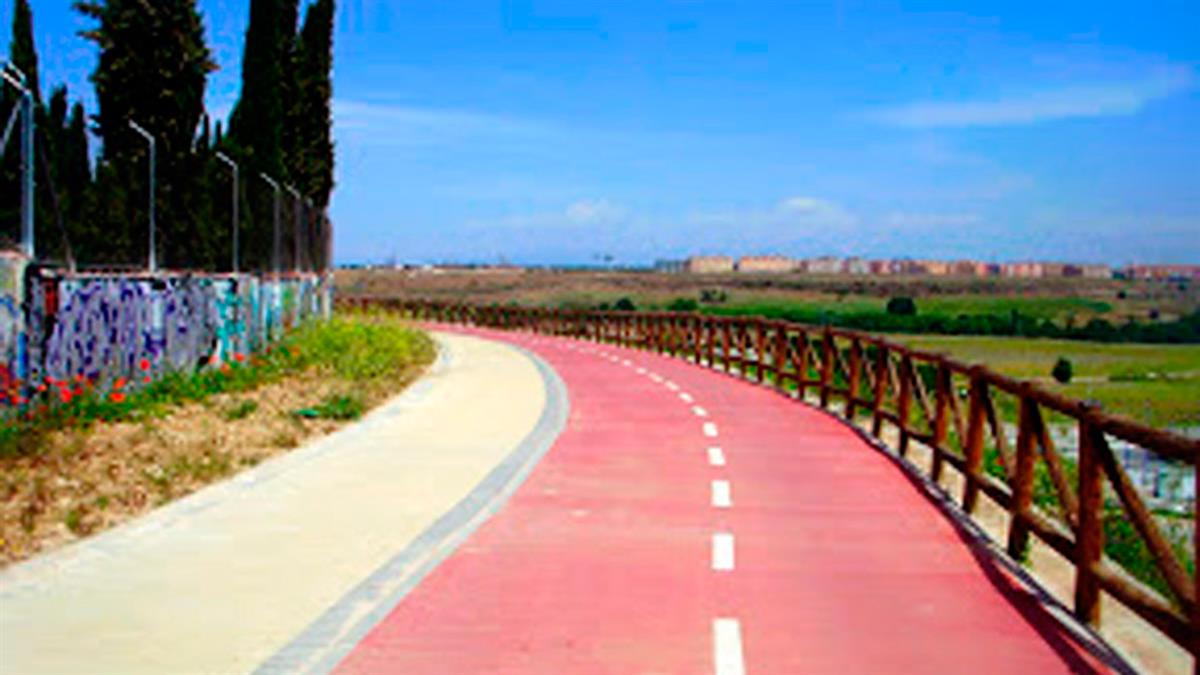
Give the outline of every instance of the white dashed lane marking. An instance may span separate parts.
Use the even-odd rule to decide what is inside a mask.
[[[693,396],[685,392],[679,394],[679,398],[686,403],[690,404],[694,402]]]
[[[665,386],[672,391],[678,391],[679,387],[677,384],[669,380],[665,382]]]
[[[717,437],[718,433],[717,427],[715,423],[711,422],[705,422],[703,426],[703,432],[705,436],[710,437]]]
[[[708,415],[707,411],[702,407],[698,406],[694,406],[692,410],[695,415],[701,417],[707,417]]]
[[[734,538],[732,534],[728,533],[715,533],[712,538],[712,569],[718,571],[731,571],[735,568],[734,551]]]
[[[708,460],[711,466],[725,466],[726,463],[724,454],[721,448],[716,446],[707,448]]]
[[[714,666],[715,675],[745,675],[745,670],[740,625],[737,619],[729,618],[716,618],[713,622]]]
[[[711,502],[713,507],[718,508],[728,508],[732,507],[731,487],[729,482],[725,480],[714,480],[711,484]]]

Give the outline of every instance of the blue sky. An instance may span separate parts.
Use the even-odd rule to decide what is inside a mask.
[[[553,2],[538,0],[499,2],[340,0],[335,59],[335,128],[338,182],[332,207],[339,261],[379,260],[586,263],[608,254],[621,264],[699,253],[1070,259],[1113,263],[1200,261],[1200,4],[1136,2],[807,3],[789,2]],[[61,1],[33,2],[43,85],[64,81],[89,100],[94,51],[74,33],[88,24]],[[200,0],[210,42],[221,69],[210,78],[208,104],[215,115],[226,116],[237,96],[247,4],[244,0]],[[12,3],[0,4],[6,54]]]

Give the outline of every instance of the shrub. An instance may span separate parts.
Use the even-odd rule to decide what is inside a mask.
[[[898,296],[890,299],[887,304],[887,313],[892,315],[901,316],[915,316],[917,312],[916,304],[912,298],[904,296]]]
[[[702,289],[700,293],[700,302],[708,304],[713,304],[724,303],[728,298],[727,293],[722,289],[717,288],[713,289]]]
[[[614,302],[613,308],[618,311],[636,311],[637,308],[634,302],[628,297],[623,297]]]
[[[1063,357],[1059,357],[1056,362],[1051,372],[1052,377],[1061,384],[1066,384],[1071,381],[1073,374],[1073,367],[1071,361]]]
[[[695,311],[699,308],[699,304],[695,299],[687,298],[676,298],[669,303],[666,308],[670,311],[687,312]]]

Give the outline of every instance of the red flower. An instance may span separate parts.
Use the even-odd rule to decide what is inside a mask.
[[[124,393],[119,391],[115,391],[110,394],[110,398],[113,402],[118,403],[124,402],[126,397]]]
[[[244,354],[239,353],[235,353],[234,356],[235,361],[239,363],[244,362],[245,358]]]
[[[72,394],[69,390],[65,389],[60,389],[60,397],[61,401],[65,404],[69,403],[72,399]]]
[[[139,363],[140,370],[147,371],[150,369],[150,363],[148,359],[142,358]]]
[[[148,375],[147,375],[143,377],[143,382],[146,383],[150,383],[152,378]]]
[[[47,391],[47,385],[44,383],[39,383],[36,388],[39,393]]]
[[[126,377],[118,377],[113,384],[113,389],[118,390],[123,389],[127,382]]]
[[[230,367],[228,363],[223,363],[221,367],[221,372],[227,374],[231,371]]]

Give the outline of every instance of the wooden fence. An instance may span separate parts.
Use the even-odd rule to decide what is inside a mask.
[[[375,307],[400,312],[417,319],[573,337],[654,351],[731,372],[799,397],[813,394],[825,410],[841,403],[840,414],[869,428],[871,434],[905,458],[913,442],[923,444],[931,454],[928,478],[937,485],[947,463],[963,474],[962,509],[974,514],[982,492],[1008,512],[1007,551],[1014,559],[1023,559],[1032,534],[1075,565],[1074,612],[1083,621],[1099,626],[1101,591],[1105,591],[1196,656],[1200,645],[1200,613],[1196,601],[1197,575],[1187,567],[1199,556],[1195,500],[1191,504],[1189,550],[1183,551],[1163,531],[1162,522],[1142,496],[1109,443],[1118,438],[1165,459],[1195,468],[1200,442],[1103,413],[1097,407],[997,373],[984,366],[961,363],[946,356],[912,349],[872,334],[751,317],[721,317],[684,313],[578,311],[508,306],[478,306],[405,300],[352,298],[338,301],[345,308]],[[1132,526],[1157,584],[1136,577],[1105,552],[1105,525],[1117,518]],[[1076,431],[1073,457],[1057,449],[1050,426],[1070,424]]]

